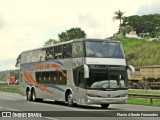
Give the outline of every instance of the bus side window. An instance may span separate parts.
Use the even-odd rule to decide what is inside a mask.
[[[63,47],[63,58],[67,58],[72,57],[72,44],[70,43],[68,44],[64,44]]]
[[[22,64],[26,63],[27,55],[26,53],[22,53],[21,58],[21,64]]]
[[[54,51],[53,47],[51,48],[47,48],[46,51],[45,60],[50,60],[54,58]]]
[[[62,57],[62,45],[60,46],[56,46],[54,49],[54,53],[55,59],[61,59]]]
[[[31,63],[32,61],[32,52],[27,52],[26,55],[27,56],[26,59],[26,63]]]
[[[72,52],[72,56],[75,58],[79,57],[83,57],[84,55],[84,47],[83,42],[75,42],[73,43]]]
[[[58,77],[59,75],[57,71],[54,71],[53,74],[53,84],[58,84]]]
[[[58,84],[61,85],[66,85],[67,81],[66,77],[60,72],[59,73],[59,77],[58,82],[59,80]],[[63,71],[64,73],[66,72],[64,71]]]

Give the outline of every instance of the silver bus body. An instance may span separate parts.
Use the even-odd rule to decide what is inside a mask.
[[[39,98],[44,99],[50,99],[58,101],[69,102],[70,98],[72,98],[72,103],[81,104],[95,104],[104,105],[115,104],[126,103],[128,95],[127,84],[127,67],[122,47],[121,49],[122,55],[117,57],[102,57],[101,55],[97,57],[87,55],[87,42],[95,42],[98,46],[98,44],[104,45],[110,43],[113,47],[116,43],[121,48],[121,43],[115,41],[94,39],[93,40],[83,39],[78,40],[74,40],[54,45],[37,49],[26,51],[21,53],[20,78],[20,92],[22,95],[26,95],[28,100],[34,100]],[[67,57],[66,57],[60,52],[55,52],[58,50],[57,46],[62,46],[62,51],[65,52],[67,51],[67,44],[71,44],[72,48],[72,55],[69,55],[69,53],[65,53]],[[54,48],[50,52],[54,56],[48,58],[44,58],[47,53],[46,50],[51,49],[49,48]],[[104,46],[103,50],[100,48],[98,48],[100,52],[108,51]],[[42,50],[46,52],[39,53],[36,51],[42,51]],[[64,58],[54,57],[59,55]],[[80,53],[83,49],[84,53]],[[75,56],[78,52],[79,56]],[[96,43],[97,42],[103,42],[101,43]],[[38,58],[33,58],[37,56]],[[39,61],[36,59],[39,58]],[[36,52],[39,54],[38,56]],[[95,47],[92,48],[96,49]],[[35,53],[34,55],[33,50]]]

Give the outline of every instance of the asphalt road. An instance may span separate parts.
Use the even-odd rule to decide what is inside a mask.
[[[113,117],[112,114],[113,113],[116,111],[121,111],[119,112],[123,113],[123,111],[130,111],[128,112],[137,111],[160,111],[160,107],[156,107],[139,105],[121,104],[116,104],[110,105],[108,109],[102,109],[100,106],[96,105],[89,106],[79,105],[76,107],[70,107],[66,105],[68,104],[53,101],[49,100],[44,100],[44,102],[32,102],[24,100],[26,99],[26,98],[16,93],[14,93],[0,92],[0,111],[4,112],[5,111],[19,112],[23,111],[37,111],[35,112],[42,111],[47,111],[46,114],[49,114],[49,116],[44,116],[37,118],[4,118],[0,117],[0,120],[45,120],[85,120],[83,119],[92,120],[105,120],[109,119],[114,120],[150,120],[150,119],[154,120],[158,120],[160,118],[156,117]],[[58,112],[59,116],[69,114],[69,117],[53,117],[55,116],[51,113],[55,113]],[[78,117],[75,115],[81,113],[84,112],[84,116]],[[102,115],[102,116],[106,115],[106,114],[111,117],[96,117],[96,115]],[[89,117],[85,117],[88,113],[91,116]],[[71,115],[72,113],[74,117],[71,117],[70,113]],[[93,114],[93,118],[92,116]]]

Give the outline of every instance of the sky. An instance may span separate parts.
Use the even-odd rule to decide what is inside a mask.
[[[15,66],[17,56],[23,51],[40,47],[42,47],[47,40],[52,39],[58,39],[58,34],[67,30],[73,27],[79,27],[86,32],[88,38],[106,38],[111,36],[118,31],[119,21],[114,21],[114,23],[112,19],[115,11],[120,10],[124,12],[124,16],[139,15],[159,13],[160,15],[160,0],[0,0],[0,71],[14,69],[16,69]]]

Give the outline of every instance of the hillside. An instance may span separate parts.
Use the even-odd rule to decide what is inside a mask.
[[[130,64],[136,67],[152,65],[160,65],[160,40],[155,40],[151,41],[143,39],[127,38],[116,38],[116,40],[120,41],[122,44],[124,48],[125,53],[127,62],[127,64]]]

